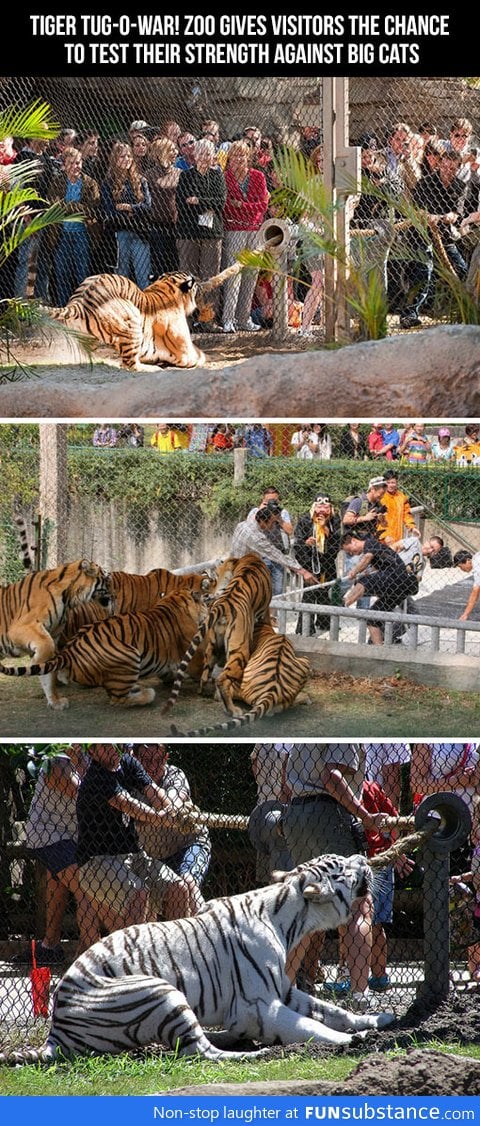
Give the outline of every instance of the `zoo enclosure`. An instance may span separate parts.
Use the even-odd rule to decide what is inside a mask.
[[[0,825],[0,1024],[2,1040],[18,1030],[32,1029],[39,1022],[32,1009],[30,942],[44,938],[56,909],[57,943],[51,965],[52,985],[73,958],[78,944],[78,909],[72,895],[65,899],[60,920],[58,914],[58,885],[47,875],[44,865],[29,854],[25,824],[42,763],[50,771],[55,756],[68,748],[40,746],[32,747],[0,748],[0,786],[2,795]],[[254,779],[251,757],[253,745],[169,746],[169,765],[183,770],[189,782],[193,801],[203,812],[213,811],[210,828],[211,856],[202,890],[206,898],[235,894],[269,882],[271,867],[290,866],[283,838],[278,836],[278,818],[288,798],[279,796],[279,771],[259,769]],[[392,921],[383,920],[387,951],[385,994],[378,995],[379,1006],[402,1011],[427,986],[435,995],[440,993],[438,951],[443,965],[449,949],[448,894],[449,858],[451,851],[451,875],[462,875],[470,866],[471,849],[465,838],[469,828],[468,814],[451,813],[443,800],[438,798],[445,818],[436,834],[440,845],[434,856],[426,854],[434,846],[426,841],[421,850],[407,851],[416,864],[407,876],[396,873]],[[449,974],[452,987],[461,991],[468,987],[467,961],[472,940],[474,897],[465,889],[450,898],[451,933]],[[412,815],[412,797],[409,784],[409,745],[395,743],[389,753],[403,762],[394,773],[383,766],[383,792],[403,814]],[[317,974],[317,987],[334,999],[343,1000],[330,986],[335,982],[340,953],[337,933],[328,933]],[[432,768],[436,774],[438,791],[449,787],[442,780],[451,757],[451,745],[434,744],[425,750],[425,784]],[[348,783],[359,795],[365,771],[364,754],[369,752],[369,778],[375,770],[375,763],[388,749],[385,744],[360,745],[360,772]],[[171,870],[179,868],[164,835],[150,837],[150,855],[166,858]],[[150,907],[164,918],[183,913],[170,898],[167,912],[164,899],[158,908],[157,883],[153,877],[150,886]],[[58,794],[58,805],[53,807],[50,835],[58,837],[58,828],[67,817],[67,799]],[[95,904],[98,888],[92,875],[88,896]],[[180,819],[183,801],[169,788]],[[118,911],[125,910],[125,901],[118,891]],[[468,799],[467,792],[452,784],[455,793]],[[475,743],[468,752],[478,759]],[[307,765],[310,761],[308,746],[304,745]],[[430,754],[435,767],[426,765]],[[423,877],[426,862],[432,867]],[[426,901],[421,886],[428,886]],[[430,967],[424,976],[424,959]],[[229,828],[217,824],[223,819]]]
[[[181,451],[163,456],[149,446],[149,427],[145,430],[145,448],[91,448],[93,427],[48,425],[4,427],[4,489],[0,509],[3,544],[0,571],[3,581],[16,581],[23,573],[13,512],[23,515],[31,544],[35,535],[34,522],[41,516],[40,550],[36,566],[53,566],[85,555],[108,569],[144,573],[153,567],[193,568],[202,560],[214,560],[229,553],[233,529],[259,501],[266,486],[275,485],[294,525],[293,544],[299,519],[308,511],[318,493],[331,496],[338,514],[348,497],[363,490],[371,477],[396,465],[401,489],[407,494],[422,542],[437,534],[454,553],[459,548],[479,550],[480,474],[477,466],[466,468],[433,464],[416,467],[378,460],[366,463],[336,459],[303,461],[286,455],[294,426],[272,425],[274,457],[254,458],[244,450],[214,455]],[[383,614],[388,642],[395,623],[409,627],[402,644],[463,653],[467,637],[469,653],[478,650],[478,622],[454,623],[466,605],[470,580],[453,567],[434,569],[427,563],[420,577],[418,593],[408,601],[408,620],[401,619],[398,611]],[[334,581],[345,577],[346,560],[340,552],[322,593],[322,626],[333,640],[365,640],[368,615],[362,605],[342,613],[341,600],[349,585]],[[302,585],[289,584],[282,599],[280,625],[288,630],[295,630]],[[315,610],[303,601],[299,631],[308,633]],[[334,455],[341,427],[331,426]]]
[[[340,246],[349,246],[351,209],[345,206],[345,199],[360,187],[360,159],[358,145],[367,131],[376,135],[383,150],[393,123],[403,119],[415,130],[425,121],[432,121],[441,137],[447,137],[451,123],[462,115],[478,122],[480,94],[461,78],[420,79],[355,77],[350,79],[306,78],[141,78],[102,78],[19,77],[0,80],[1,105],[25,105],[37,98],[48,101],[61,127],[73,127],[82,137],[94,130],[100,136],[102,155],[101,168],[104,175],[106,156],[114,140],[125,137],[133,120],[147,120],[152,131],[161,129],[169,119],[176,119],[183,130],[199,136],[203,121],[213,119],[219,122],[221,140],[226,141],[241,135],[246,126],[254,125],[277,146],[285,144],[310,152],[314,144],[324,144],[324,180],[331,197],[333,230]],[[335,259],[327,256],[325,270],[325,314],[327,339],[351,333],[350,312],[346,309],[342,282]],[[395,289],[401,283],[405,252],[390,252],[390,269]],[[308,260],[297,268],[297,295],[302,299],[309,279]],[[360,242],[367,248],[365,262],[378,254],[370,238],[355,236],[357,262]]]

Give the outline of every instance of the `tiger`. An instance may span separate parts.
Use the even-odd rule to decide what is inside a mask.
[[[196,586],[197,578],[195,573],[179,575],[165,568],[155,568],[144,574],[137,574],[121,571],[110,571],[112,598],[112,607],[106,607],[96,604],[86,604],[67,612],[64,628],[57,642],[60,650],[84,626],[94,622],[104,620],[113,613],[118,614],[148,610],[167,594],[179,589],[188,589]],[[213,593],[216,583],[214,570],[202,572],[202,576],[206,581],[203,588],[205,592]]]
[[[166,678],[174,672],[186,647],[196,632],[205,612],[202,584],[206,581],[198,574],[196,589],[174,591],[148,611],[116,615],[84,627],[64,647],[59,653],[43,664],[18,667],[2,667],[3,674],[11,676],[42,676],[60,672],[65,682],[72,681],[86,687],[104,687],[112,704],[130,707],[148,705],[155,699],[155,689],[138,685],[140,678],[155,676]]]
[[[328,853],[290,870],[274,872],[269,886],[207,902],[205,910],[193,917],[130,926],[108,935],[79,956],[62,977],[56,991],[50,1031],[43,1047],[0,1056],[1,1063],[50,1062],[83,1054],[114,1054],[159,1043],[183,1056],[197,1055],[213,1061],[238,1057],[232,1046],[247,1039],[263,1046],[241,1054],[248,1057],[264,1054],[268,1045],[314,1042],[347,1047],[353,1036],[394,1023],[393,1013],[354,1013],[310,995],[293,986],[285,970],[287,956],[306,934],[339,928],[351,917],[353,903],[372,889],[372,874],[365,856],[342,857]],[[209,1037],[203,1029],[223,1029]]]
[[[144,290],[124,276],[104,273],[88,277],[80,284],[64,307],[44,307],[44,311],[51,317],[105,344],[113,346],[121,358],[121,367],[130,371],[149,370],[145,365],[172,364],[186,369],[204,365],[206,356],[192,341],[187,318],[196,312],[197,281],[190,273],[174,272],[160,277]]]
[[[213,731],[228,731],[252,723],[266,715],[284,711],[296,702],[308,702],[308,698],[301,692],[312,672],[308,659],[297,655],[294,646],[285,635],[277,634],[271,624],[262,624],[255,627],[253,638],[252,653],[245,667],[239,688],[233,691],[233,696],[251,705],[250,710],[242,713],[240,709],[231,720],[208,727],[204,727],[182,733],[173,724],[170,731],[174,735],[198,736]]]
[[[254,629],[256,624],[270,624],[270,604],[272,596],[272,586],[270,572],[260,557],[254,553],[249,553],[239,558],[229,557],[217,568],[217,585],[213,604],[179,665],[170,696],[162,708],[162,714],[168,713],[175,704],[188,669],[200,645],[203,645],[203,669],[200,679],[200,695],[204,692],[211,679],[214,666],[217,661],[224,659],[224,667],[216,679],[215,688],[227,712],[233,716],[237,713],[232,697],[238,692],[244,671],[252,651]]]
[[[56,683],[54,655],[56,650],[56,639],[61,630],[68,610],[88,602],[98,602],[107,606],[111,600],[110,577],[100,566],[93,562],[83,559],[48,569],[29,573],[17,582],[0,587],[0,655],[5,656],[18,656],[24,652],[29,652],[41,671],[41,684],[49,705],[55,709],[62,709],[68,706],[68,699],[59,696]]]

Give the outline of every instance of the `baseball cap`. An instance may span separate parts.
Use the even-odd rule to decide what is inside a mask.
[[[368,489],[372,488],[377,487],[385,486],[386,484],[385,478],[382,476],[378,476],[371,479],[368,483]]]
[[[146,121],[140,119],[132,122],[129,128],[129,132],[135,132],[149,129],[150,127]]]
[[[443,437],[447,436],[450,437],[451,433],[449,428],[445,427],[441,427],[438,431],[438,437]]]

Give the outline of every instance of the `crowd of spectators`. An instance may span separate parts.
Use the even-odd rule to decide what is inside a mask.
[[[132,279],[143,289],[160,274],[180,268],[204,280],[232,263],[241,251],[258,247],[258,231],[266,219],[277,213],[272,193],[280,186],[274,160],[279,138],[263,135],[258,125],[249,125],[225,139],[216,120],[204,119],[193,131],[170,119],[158,128],[139,118],[125,132],[104,139],[96,129],[79,135],[74,128],[64,128],[54,142],[4,140],[0,146],[0,176],[7,185],[17,163],[35,159],[38,169],[35,186],[44,201],[63,204],[70,215],[79,214],[78,221],[61,224],[26,240],[0,279],[1,296],[25,296],[33,257],[36,263],[35,296],[62,306],[85,275],[114,271]],[[438,255],[457,277],[465,281],[478,238],[480,215],[480,152],[471,122],[463,117],[453,121],[447,137],[441,138],[436,127],[426,123],[415,129],[406,122],[395,122],[384,136],[371,131],[354,141],[361,147],[363,183],[351,215],[354,244],[380,220],[392,215],[404,223],[383,263],[390,313],[399,315],[400,327],[409,328],[421,324],[420,314],[433,312],[438,276]],[[252,269],[232,277],[214,297],[214,320],[193,326],[197,332],[255,332],[272,323],[270,276]],[[324,257],[314,236],[322,227],[305,214],[298,245],[300,256],[289,291],[289,323],[302,336],[313,336],[314,325],[323,322]],[[304,127],[296,145],[305,158],[307,175],[323,180],[323,151],[319,129]],[[402,221],[409,203],[423,213],[427,225],[423,231]]]
[[[184,451],[193,453],[224,454],[239,448],[248,450],[251,457],[292,456],[301,460],[326,461],[337,458],[394,462],[398,465],[416,466],[447,463],[460,467],[474,467],[480,465],[480,425],[473,422],[456,427],[457,434],[447,424],[436,427],[417,422],[401,425],[386,423],[331,425],[321,422],[306,422],[297,427],[276,424],[221,422],[157,423],[151,436],[145,439],[145,428],[134,421],[120,426],[104,422],[94,429],[92,440],[95,447],[150,447],[162,454]]]

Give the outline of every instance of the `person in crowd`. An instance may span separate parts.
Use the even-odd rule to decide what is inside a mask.
[[[34,274],[32,295],[45,301],[49,301],[52,269],[52,241],[48,229],[30,236],[21,243],[18,249],[15,262],[14,292],[17,297],[26,297],[30,273]],[[52,180],[56,173],[60,171],[60,164],[48,153],[48,141],[40,138],[26,139],[24,146],[15,154],[14,165],[20,165],[25,162],[35,162],[38,171],[29,182],[37,193],[39,198],[35,205],[35,213],[45,210]],[[32,215],[27,213],[23,220],[25,227],[29,225]],[[84,172],[90,176],[88,168],[84,168]]]
[[[360,138],[362,186],[361,194],[355,205],[351,223],[351,228],[369,228],[379,219],[383,219],[387,212],[387,207],[378,190],[382,188],[385,180],[386,162],[378,137],[375,133],[367,132]]]
[[[332,440],[327,423],[313,422],[310,429],[309,445],[314,460],[330,460],[332,455]]]
[[[372,427],[367,437],[367,445],[369,456],[374,459],[378,457],[383,456],[381,452],[384,446],[382,434],[382,423],[372,423]]]
[[[78,879],[81,889],[94,903],[102,923],[108,932],[146,921],[150,911],[149,894],[156,911],[161,898],[175,909],[181,904],[180,914],[189,913],[189,894],[184,880],[160,861],[153,860],[139,845],[136,826],[140,821],[160,828],[175,826],[175,809],[164,790],[153,781],[134,756],[113,744],[96,743],[89,746],[90,764],[79,786],[77,802],[78,842],[77,851]],[[135,796],[139,791],[144,801]]]
[[[247,519],[254,522],[256,515],[260,508],[265,508],[271,501],[281,508],[277,521],[273,523],[271,528],[267,534],[272,543],[283,553],[288,553],[290,546],[290,537],[293,531],[293,524],[288,510],[282,508],[278,491],[274,486],[268,486],[264,491],[259,505],[250,509]],[[272,580],[272,595],[282,594],[284,588],[285,572],[284,567],[265,556],[263,560],[269,569]]]
[[[219,423],[214,428],[211,435],[211,452],[216,453],[222,453],[231,451],[234,447],[234,436],[226,423]]]
[[[393,805],[400,809],[402,800],[402,772],[410,762],[411,752],[409,743],[364,743],[363,748],[365,755],[365,778],[379,785]]]
[[[307,512],[300,517],[295,528],[293,550],[299,564],[313,575],[315,584],[333,583],[337,576],[337,558],[340,548],[341,526],[340,517],[336,514],[331,500],[328,496],[318,495]],[[302,593],[302,601],[321,605],[329,602],[329,586],[308,592],[308,586]],[[316,631],[328,630],[330,625],[329,615],[313,614],[309,616],[309,633],[314,636]],[[300,614],[296,626],[296,633],[302,633],[302,614]]]
[[[262,171],[265,177],[268,191],[270,195],[279,185],[273,162],[274,156],[274,148],[273,141],[268,137],[262,137],[259,146],[255,150],[252,162],[252,166]]]
[[[182,134],[182,130],[180,124],[174,119],[167,119],[161,127],[156,136],[151,140],[166,138],[174,143],[178,151],[178,143],[179,139]]]
[[[389,543],[402,539],[406,532],[411,536],[420,537],[420,532],[416,525],[408,496],[399,487],[397,471],[388,468],[383,475],[386,483],[385,491],[382,495],[381,502],[385,509],[382,520],[379,538]]]
[[[415,807],[424,796],[448,790],[453,792],[463,799],[471,812],[473,800],[478,794],[480,783],[480,756],[477,743],[471,742],[436,742],[430,743],[412,742],[411,747],[410,785]]]
[[[145,132],[139,132],[130,134],[130,144],[135,164],[140,176],[148,180],[150,171],[150,142]]]
[[[480,595],[480,552],[472,553],[465,549],[460,549],[453,555],[453,565],[458,568],[464,573],[468,575],[472,575],[473,581],[473,585],[464,610],[459,619],[461,621],[465,621],[469,619],[475,608]]]
[[[360,535],[372,534],[376,536],[383,525],[384,512],[382,506],[382,497],[386,488],[386,480],[384,475],[370,479],[366,489],[357,495],[345,498],[342,522],[344,530],[347,531],[355,529]]]
[[[81,953],[100,937],[100,926],[95,909],[81,887],[78,879],[76,802],[80,784],[90,762],[78,744],[70,744],[67,753],[59,753],[44,763],[40,771],[25,825],[25,837],[28,854],[46,868],[45,925],[43,939],[35,941],[35,961],[38,966],[52,966],[62,962],[65,956],[61,946],[62,924],[70,894],[74,897],[79,935],[77,953]],[[31,948],[24,954],[16,955],[15,962],[31,961]]]
[[[451,884],[466,882],[472,884],[474,896],[473,913],[473,928],[479,941],[469,944],[467,953],[468,967],[471,980],[480,985],[480,794],[475,794],[472,799],[472,805],[471,809],[472,823],[470,838],[471,851],[469,871],[449,877]]]
[[[431,453],[431,444],[429,439],[425,432],[425,423],[416,422],[408,425],[402,433],[400,439],[398,450],[400,457],[405,459],[410,465],[419,465],[426,464]]]
[[[178,235],[177,244],[180,269],[203,281],[219,273],[221,261],[223,229],[223,212],[227,195],[224,175],[217,162],[213,142],[204,138],[196,142],[193,151],[193,163],[191,167],[181,172],[176,190],[177,226]],[[205,331],[221,331],[216,322],[218,317],[219,289],[212,292],[212,303],[215,314],[214,320],[197,324],[196,328]]]
[[[104,422],[95,428],[92,440],[92,444],[96,447],[115,447],[117,444],[118,435],[115,427],[111,426]]]
[[[452,437],[450,428],[443,426],[438,429],[436,437],[431,440],[431,457],[433,461],[442,462],[448,462],[455,459],[455,441]]]
[[[388,460],[395,460],[399,454],[397,453],[400,440],[400,435],[398,430],[393,423],[384,423],[380,425],[380,434],[382,441],[381,445],[378,444],[372,455],[376,458],[384,458]]]
[[[363,433],[360,428],[360,424],[355,422],[350,422],[344,426],[340,434],[339,449],[339,456],[350,458],[357,460],[364,460],[367,456],[367,451],[366,440]]]
[[[54,258],[57,294],[59,305],[66,305],[73,291],[91,272],[91,249],[89,225],[95,222],[98,216],[100,201],[100,190],[96,181],[82,172],[82,157],[78,149],[71,147],[63,149],[63,169],[52,177],[48,191],[49,203],[57,202],[62,204],[70,218],[57,227],[50,228],[54,251]],[[78,213],[78,219],[73,218]]]
[[[371,534],[364,539],[355,531],[342,536],[341,545],[345,553],[350,556],[360,557],[348,574],[349,581],[355,583],[343,598],[345,606],[349,607],[365,596],[376,597],[374,610],[392,612],[408,598],[418,592],[418,581],[415,575],[409,571],[397,552]],[[367,621],[372,644],[383,645],[383,630],[380,620]]]
[[[445,543],[442,537],[435,535],[426,540],[422,545],[422,551],[423,557],[429,562],[431,569],[442,569],[454,566],[451,550]]]
[[[167,137],[161,137],[151,141],[149,153],[149,183],[152,203],[151,218],[152,227],[150,236],[152,273],[155,279],[164,273],[174,272],[179,269],[179,264],[176,233],[177,216],[176,193],[181,172],[175,163],[177,151],[177,145]]]
[[[156,450],[161,454],[168,454],[185,448],[181,435],[172,423],[158,423],[150,440],[150,446]]]
[[[250,839],[256,850],[256,880],[259,887],[271,883],[272,872],[276,870],[287,871],[295,867],[286,844],[281,823],[284,805],[289,796],[285,776],[288,751],[270,743],[256,743],[250,757],[251,767],[257,786],[257,799],[256,804],[249,817],[248,830]]]
[[[264,172],[252,167],[252,152],[248,143],[244,140],[232,143],[228,150],[225,166],[226,201],[223,214],[224,228],[222,267],[226,268],[234,263],[241,250],[257,248],[258,231],[267,213],[269,198]],[[251,316],[252,302],[258,271],[250,269],[239,273],[225,282],[223,289],[222,327],[224,332],[230,333],[238,330],[256,331],[260,326],[253,321]]]
[[[299,565],[296,559],[289,553],[285,553],[274,545],[269,537],[274,525],[281,519],[282,510],[280,505],[273,501],[269,501],[266,505],[258,508],[253,522],[247,518],[236,525],[232,536],[230,550],[233,557],[241,557],[251,552],[258,554],[263,559],[267,559],[280,565],[286,571],[301,575],[306,581],[313,581],[313,574]]]
[[[120,444],[124,444],[128,446],[139,448],[144,446],[144,427],[135,421],[122,425],[118,431],[118,440]]]
[[[196,914],[206,906],[201,891],[209,868],[211,857],[211,843],[207,827],[202,825],[187,832],[182,830],[180,818],[178,827],[174,823],[170,826],[139,822],[137,828],[140,845],[154,859],[164,861],[186,884],[189,894],[188,914]],[[190,784],[183,770],[169,762],[169,751],[163,743],[152,743],[134,744],[133,749],[135,756],[149,776],[166,795],[177,815],[192,807]],[[163,914],[165,918],[174,918],[184,914],[184,903],[163,903]],[[170,900],[176,895],[173,890]]]
[[[149,285],[151,269],[150,237],[151,223],[151,193],[146,179],[138,171],[130,145],[119,143],[112,149],[107,176],[101,187],[102,207],[107,218],[112,222],[115,229],[118,253],[116,272],[135,281],[139,288],[144,289]]]
[[[313,447],[314,443],[312,439],[312,428],[313,424],[309,423],[304,423],[299,430],[294,431],[291,438],[290,443],[295,453],[295,457],[308,460],[313,459]]]
[[[194,152],[196,139],[192,132],[187,131],[180,134],[178,141],[178,155],[175,162],[177,168],[181,171],[185,171],[194,166]]]
[[[272,432],[260,423],[255,423],[245,427],[243,438],[244,446],[252,457],[259,457],[261,458],[273,456],[273,450],[274,446]]]

